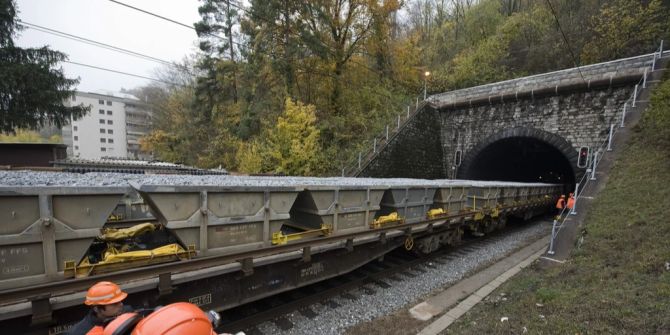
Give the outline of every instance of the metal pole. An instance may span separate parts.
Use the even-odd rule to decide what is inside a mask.
[[[569,214],[574,215],[576,215],[577,214],[576,209],[576,205],[578,201],[578,199],[579,183],[576,183],[574,195],[574,199],[575,199],[573,206]]]
[[[425,75],[424,77],[424,100],[426,100],[427,94],[427,79]]]
[[[595,151],[593,155],[593,159],[592,166],[591,176],[590,180],[596,180],[595,173],[596,175],[596,171],[598,156],[598,151]]]
[[[636,107],[636,105],[637,93],[639,84],[636,84],[635,86],[633,98],[632,107]]]
[[[376,150],[377,140],[378,139],[374,138],[373,145],[373,153],[376,153]]]
[[[362,156],[362,152],[359,152],[358,159],[358,169],[362,168],[361,167]]]
[[[611,124],[609,133],[608,142],[607,151],[612,151],[611,145],[612,141],[613,134],[614,124]]]
[[[625,103],[624,104],[623,110],[622,112],[621,123],[620,127],[622,128],[624,127],[624,123],[628,104],[627,102]]]
[[[552,227],[552,231],[551,236],[549,249],[548,254],[550,255],[554,255],[555,253],[553,249],[554,245],[554,240],[556,235],[555,231],[556,231],[557,220],[555,218],[553,221]]]
[[[646,88],[647,74],[647,70],[649,69],[645,68],[644,70],[643,81],[643,86],[641,87]]]
[[[654,55],[652,59],[652,64],[651,68],[653,72],[655,70],[656,54],[657,53],[654,53]]]
[[[401,118],[400,114],[398,114],[397,119],[397,128],[398,130],[400,126],[400,122]]]
[[[660,55],[658,56],[663,57],[663,48],[664,40],[661,40],[660,47],[660,53],[659,51]]]
[[[389,127],[390,126],[386,125],[386,131],[385,138],[386,136],[386,141],[388,141],[389,137]]]

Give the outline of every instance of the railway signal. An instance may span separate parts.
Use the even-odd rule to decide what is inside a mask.
[[[588,164],[589,156],[589,148],[587,147],[581,147],[579,150],[579,154],[577,163],[577,167],[580,168],[586,168]]]

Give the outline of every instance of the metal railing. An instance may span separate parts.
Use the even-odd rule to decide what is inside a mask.
[[[362,171],[366,167],[368,163],[372,161],[377,154],[381,152],[400,131],[419,111],[423,109],[431,97],[424,98],[423,89],[420,95],[417,95],[413,101],[400,113],[397,114],[395,120],[390,124],[386,124],[381,133],[374,136],[371,140],[366,141],[369,149],[363,151],[359,151],[357,156],[347,162],[341,171],[341,177],[354,176]]]
[[[620,110],[611,121],[608,134],[598,146],[596,146],[591,155],[590,168],[588,168],[580,180],[575,184],[574,199],[574,205],[569,210],[566,205],[561,212],[557,215],[552,224],[552,230],[549,249],[547,253],[552,256],[555,253],[554,248],[555,241],[560,231],[566,224],[567,217],[577,214],[576,208],[584,191],[591,181],[597,181],[596,175],[598,163],[606,153],[612,151],[612,142],[616,134],[620,129],[625,127],[626,114],[630,113],[629,107],[636,108],[640,91],[646,89],[648,75],[655,70],[656,64],[656,60],[663,57],[663,40],[661,40],[660,47],[654,51],[652,64],[644,70],[643,76],[635,86],[631,95],[624,103]]]

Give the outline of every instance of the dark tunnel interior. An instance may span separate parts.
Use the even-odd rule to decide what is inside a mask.
[[[465,179],[506,181],[558,183],[571,185],[575,184],[575,177],[570,162],[561,151],[543,141],[528,137],[513,137],[500,140],[491,144],[482,150],[472,161],[467,171],[463,171]]]

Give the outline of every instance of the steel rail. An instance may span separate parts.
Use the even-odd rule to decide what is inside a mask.
[[[88,289],[93,284],[102,280],[118,282],[141,279],[148,279],[157,277],[161,275],[185,272],[231,263],[240,262],[245,259],[300,250],[302,248],[341,241],[352,240],[357,237],[361,237],[398,230],[407,230],[406,234],[410,236],[412,227],[473,216],[478,212],[473,211],[410,223],[399,224],[366,231],[348,233],[289,243],[285,245],[273,246],[256,250],[250,250],[227,254],[201,257],[181,262],[165,263],[111,273],[58,281],[30,286],[5,290],[0,291],[0,304],[19,302],[27,300],[45,299],[61,294],[71,293]],[[507,209],[519,207],[536,207],[547,203],[536,201],[531,203],[517,206],[506,206],[499,209]]]

